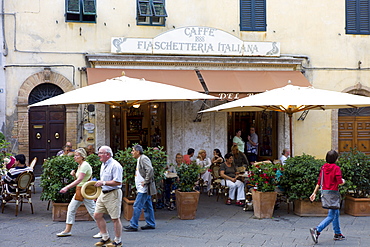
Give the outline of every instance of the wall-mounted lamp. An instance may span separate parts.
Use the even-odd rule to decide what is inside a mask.
[[[135,108],[139,108],[140,106],[140,104],[133,104],[132,106]]]

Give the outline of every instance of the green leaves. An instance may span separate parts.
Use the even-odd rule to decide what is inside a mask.
[[[280,185],[281,187],[289,197],[290,200],[303,199],[307,199],[312,193],[317,183],[318,178],[321,166],[326,162],[321,159],[317,159],[313,156],[305,154],[293,157],[287,159],[284,168],[283,174],[280,181]]]
[[[134,195],[136,190],[135,185],[135,174],[137,162],[137,159],[133,158],[131,152],[133,148],[129,147],[124,150],[120,150],[115,154],[115,159],[121,163],[123,168],[123,182],[128,184],[130,188],[129,189],[129,195]],[[167,154],[163,151],[163,147],[154,148],[148,147],[143,153],[151,160],[154,172],[154,177],[158,193],[161,193],[163,187],[161,182],[163,178],[163,176],[167,163]]]
[[[350,152],[345,152],[341,154],[337,161],[337,165],[341,167],[342,177],[347,181],[344,185],[340,187],[340,192],[349,192],[352,196],[357,198],[362,197],[368,197],[370,192],[370,157],[355,148],[351,148]]]
[[[190,165],[184,164],[183,163],[180,167],[176,168],[177,174],[179,178],[178,187],[180,191],[185,192],[190,192],[194,191],[194,187],[196,182],[199,178],[201,170],[201,168],[197,165],[195,161],[193,161]]]
[[[56,202],[70,202],[75,192],[75,188],[71,189],[67,192],[63,194],[58,192],[68,184],[74,181],[76,179],[69,174],[73,170],[77,170],[79,164],[75,162],[73,157],[69,156],[57,156],[55,157],[49,158],[44,162],[43,167],[43,172],[41,176],[41,184],[40,184],[43,189],[41,196],[41,200],[50,200]],[[99,179],[99,176],[101,163],[97,155],[89,155],[86,160],[91,166],[93,171],[93,177]]]
[[[281,164],[274,164],[270,162],[259,162],[252,166],[250,170],[250,174],[248,175],[250,183],[254,185],[257,189],[257,191],[266,192],[268,192],[275,191],[275,187],[279,184],[278,177],[279,172],[281,169]]]

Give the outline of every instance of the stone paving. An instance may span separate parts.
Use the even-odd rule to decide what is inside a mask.
[[[177,218],[177,212],[159,208],[155,213],[157,226],[155,230],[150,230],[134,232],[122,232],[123,246],[141,246],[160,247],[188,246],[192,247],[205,246],[314,246],[308,229],[317,225],[324,217],[299,217],[292,213],[287,214],[286,205],[282,204],[280,209],[275,210],[273,219],[255,219],[252,211],[243,211],[241,207],[225,205],[222,201],[216,202],[216,196],[209,197],[202,193],[195,220],[181,220]],[[95,222],[76,222],[71,237],[58,238],[55,234],[63,230],[65,222],[52,222],[51,217],[51,210],[47,211],[47,202],[40,201],[41,188],[37,186],[36,192],[33,196],[34,214],[31,214],[30,206],[25,204],[22,211],[15,218],[15,204],[7,204],[4,213],[0,215],[0,246],[48,247],[53,246],[93,246],[97,240],[91,237],[99,231]],[[321,233],[317,246],[370,246],[370,217],[358,217],[342,214],[340,219],[343,233],[348,239],[341,241],[334,241],[331,225]],[[109,233],[113,236],[113,225],[110,220],[108,224]],[[128,225],[128,221],[122,219],[123,226]],[[139,224],[144,225],[145,221]]]

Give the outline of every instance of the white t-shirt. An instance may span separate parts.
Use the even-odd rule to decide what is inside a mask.
[[[147,193],[147,185],[142,186],[142,181],[143,183],[144,179],[139,172],[139,162],[141,157],[140,156],[137,160],[137,163],[135,175],[135,182],[136,188],[138,193]]]

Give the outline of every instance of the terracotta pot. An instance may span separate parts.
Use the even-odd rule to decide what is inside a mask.
[[[345,213],[354,216],[370,216],[370,198],[355,198],[349,195],[346,195],[345,200],[345,205],[344,207]]]
[[[126,220],[131,220],[133,213],[133,205],[135,201],[134,199],[130,199],[126,197],[123,197],[123,202],[122,200],[123,206],[123,215]],[[141,221],[145,220],[144,214],[143,210],[142,212],[139,219]]]
[[[53,221],[66,221],[67,212],[69,203],[57,203],[53,202],[52,205],[52,217]],[[88,212],[84,204],[82,204],[77,210],[75,218],[76,221],[93,221],[93,219]]]
[[[274,208],[277,196],[277,192],[263,192],[252,190],[252,196],[254,212],[255,217],[260,218],[272,218],[274,210]]]
[[[327,216],[329,210],[322,208],[322,204],[321,201],[315,201],[311,203],[309,199],[304,199],[306,200],[296,200],[292,203],[294,203],[294,213],[299,216]]]
[[[196,214],[200,193],[199,191],[191,192],[183,192],[176,190],[176,205],[178,214],[178,218],[186,220],[189,219],[194,219]]]

